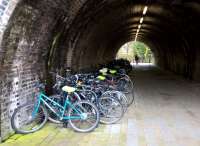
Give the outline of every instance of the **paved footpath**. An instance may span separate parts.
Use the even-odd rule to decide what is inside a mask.
[[[171,75],[168,73],[164,73],[153,67],[141,66],[143,67],[136,67],[135,71],[132,75],[135,83],[135,91],[136,99],[135,104],[131,106],[122,121],[114,125],[101,125],[93,132],[84,134],[75,132],[70,129],[62,128],[62,125],[56,125],[49,123],[41,130],[35,133],[27,135],[15,135],[2,144],[0,146],[200,146],[200,83],[193,82],[184,80],[179,77]]]

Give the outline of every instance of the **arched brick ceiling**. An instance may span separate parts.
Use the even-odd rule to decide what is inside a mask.
[[[81,0],[83,1],[77,0],[72,1],[66,0],[59,0],[55,1],[51,0],[22,0],[18,6],[18,7],[22,7],[23,5],[30,6],[30,11],[34,10],[35,14],[39,14],[45,17],[38,17],[35,22],[44,20],[38,20],[46,17],[47,20],[52,19],[52,14],[55,23],[49,24],[52,28],[48,27],[53,31],[48,36],[50,41],[59,34],[58,42],[54,51],[48,51],[51,45],[49,44],[46,51],[47,53],[46,59],[54,58],[50,59],[54,67],[71,67],[76,70],[87,68],[114,58],[116,53],[120,46],[127,42],[127,41],[134,40],[138,26],[144,8],[147,4],[148,8],[147,14],[144,16],[144,20],[138,36],[138,40],[143,42],[152,47],[153,52],[156,53],[158,65],[165,66],[174,70],[166,59],[164,54],[175,55],[175,52],[182,51],[183,56],[191,56],[184,53],[196,52],[194,51],[187,51],[199,42],[194,43],[192,37],[198,37],[199,19],[198,21],[200,4],[194,0],[145,0]],[[38,38],[42,38],[39,35]]]
[[[191,79],[200,80],[200,28],[200,2],[197,0],[9,0],[10,5],[15,2],[16,7],[8,8],[7,18],[9,19],[8,24],[4,25],[5,29],[1,30],[0,37],[1,44],[0,49],[0,85],[1,89],[0,96],[0,100],[4,102],[1,108],[1,126],[0,133],[1,139],[5,139],[13,131],[10,131],[10,118],[13,108],[27,101],[32,101],[31,96],[35,90],[33,84],[38,78],[47,79],[49,70],[58,70],[62,71],[68,66],[77,71],[84,69],[89,69],[107,61],[114,59],[117,52],[120,47],[127,42],[134,40],[138,26],[144,7],[148,5],[148,10],[138,35],[137,40],[145,43],[151,48],[154,53],[157,65],[162,68],[184,76]]]
[[[126,42],[134,39],[136,33],[140,18],[142,17],[142,12],[145,5],[149,5],[147,14],[144,16],[144,20],[140,31],[138,36],[138,40],[146,43],[150,45],[155,52],[160,52],[159,57],[166,53],[171,54],[179,51],[172,51],[176,48],[171,49],[172,44],[177,43],[173,47],[178,47],[177,50],[183,51],[188,48],[182,48],[191,41],[186,38],[192,34],[196,36],[195,33],[198,27],[199,21],[196,19],[192,19],[200,15],[190,6],[197,2],[191,2],[184,1],[180,2],[176,1],[170,1],[166,2],[162,1],[150,1],[146,4],[145,1],[113,1],[93,2],[88,1],[85,6],[79,13],[74,22],[74,26],[80,35],[79,41],[78,41],[74,50],[74,53],[76,57],[72,60],[74,67],[79,69],[83,68],[88,67],[92,64],[102,63],[103,59],[105,61],[113,58],[115,54],[121,45]],[[165,62],[163,59],[159,62]],[[81,49],[83,53],[79,53],[80,51]],[[75,58],[80,58],[78,60]],[[155,47],[160,46],[162,47]],[[166,47],[171,46],[168,48]]]

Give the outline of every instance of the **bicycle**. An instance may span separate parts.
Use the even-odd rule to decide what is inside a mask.
[[[13,129],[14,129],[16,133],[25,134],[32,133],[42,128],[45,124],[47,122],[48,116],[47,108],[57,116],[60,120],[61,121],[65,122],[67,120],[72,128],[76,131],[79,132],[88,132],[92,131],[98,126],[100,118],[99,117],[99,112],[96,106],[93,104],[87,101],[80,101],[72,104],[68,99],[68,96],[70,96],[75,92],[76,88],[65,86],[62,89],[67,95],[65,98],[64,104],[62,105],[59,103],[53,100],[47,96],[42,92],[43,88],[40,83],[39,89],[39,93],[37,97],[36,95],[36,99],[35,103],[29,103],[16,108],[11,118],[11,125]],[[58,108],[53,108],[56,106]]]
[[[86,100],[95,104],[99,111],[100,115],[100,123],[107,124],[112,124],[118,122],[123,116],[127,108],[127,104],[125,94],[123,97],[121,92],[114,91],[110,92],[113,94],[108,94],[109,90],[108,92],[107,89],[110,89],[105,86],[101,85],[98,79],[91,79],[90,75],[78,74],[65,78],[55,73],[51,73],[56,76],[56,82],[53,88],[56,89],[58,94],[49,97],[53,98],[59,102],[61,102],[62,96],[59,92],[60,92],[61,87],[66,84],[74,86],[78,89],[74,92],[74,96],[73,97],[70,101],[79,100],[77,101]],[[50,111],[49,114],[49,119],[50,121],[58,124],[61,123],[60,121],[55,114]],[[102,95],[106,90],[107,92],[102,97]],[[87,82],[90,80],[90,83]]]

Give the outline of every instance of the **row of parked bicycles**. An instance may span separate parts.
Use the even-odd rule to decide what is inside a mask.
[[[54,123],[66,125],[71,128],[78,132],[88,132],[92,131],[97,128],[99,123],[106,124],[112,124],[116,123],[121,120],[128,108],[134,101],[134,96],[133,83],[130,78],[126,73],[125,69],[116,69],[102,68],[96,72],[84,74],[80,74],[68,75],[64,77],[56,73],[51,72],[51,73],[55,80],[53,87],[54,94],[48,97],[45,93],[45,85],[41,83],[37,83],[36,86],[37,91],[35,97],[34,102],[28,103],[17,108],[15,110],[11,118],[11,126],[17,133],[26,134],[34,132],[42,128],[48,120]]]

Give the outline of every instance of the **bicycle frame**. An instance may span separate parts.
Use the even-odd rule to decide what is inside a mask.
[[[38,112],[39,108],[42,102],[48,109],[49,109],[57,116],[61,119],[59,120],[70,120],[83,119],[82,114],[82,112],[76,109],[68,99],[67,101],[67,97],[64,104],[64,106],[61,105],[44,94],[40,92],[40,93],[37,97],[37,101],[38,101],[35,105],[32,115],[32,116],[36,116]],[[67,108],[68,107],[69,107],[73,109],[79,116],[64,116],[65,112]],[[58,113],[51,107],[52,106],[48,104],[48,100],[52,104],[58,108],[60,112]]]

